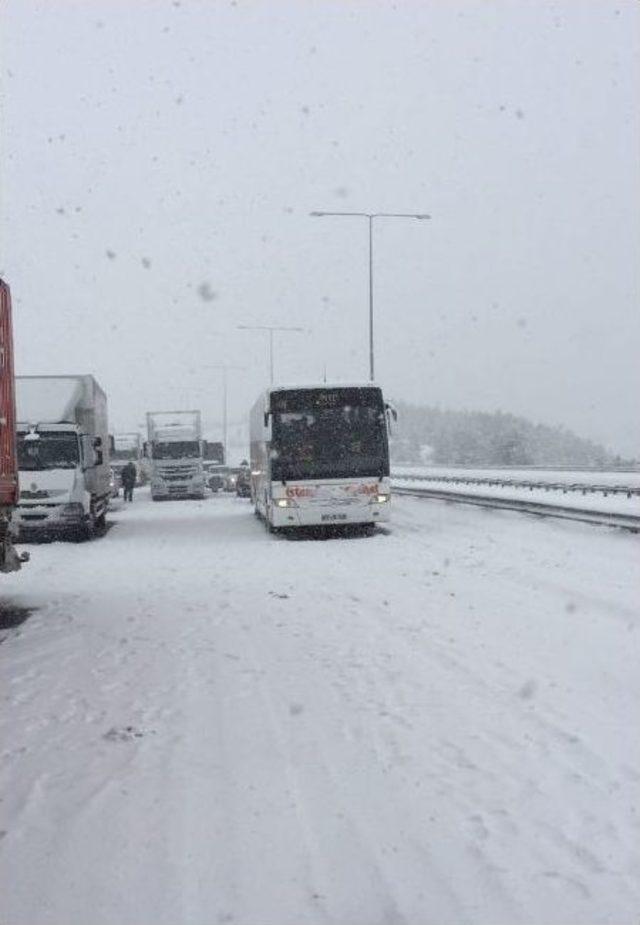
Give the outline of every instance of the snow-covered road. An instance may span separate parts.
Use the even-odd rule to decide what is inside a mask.
[[[252,515],[249,503],[231,497],[154,505],[141,493],[103,540],[32,547],[32,561],[20,574],[2,577],[3,601],[37,609],[20,628],[2,631],[1,864],[0,920],[7,925],[192,925],[298,925],[302,923],[445,925],[636,923],[640,906],[640,743],[636,717],[640,685],[639,538],[601,528],[535,520],[511,513],[397,498],[390,529],[373,537],[320,541],[271,538]]]

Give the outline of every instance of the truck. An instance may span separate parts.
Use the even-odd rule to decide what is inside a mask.
[[[28,560],[28,553],[18,554],[13,544],[13,530],[12,517],[18,502],[19,492],[19,482],[17,456],[15,393],[11,301],[9,286],[0,278],[0,572],[18,571],[22,563]]]
[[[396,414],[384,401],[381,388],[370,382],[350,384],[343,383],[273,387],[260,394],[250,414],[251,494],[256,514],[264,520],[271,532],[291,528],[361,525],[371,532],[376,524],[388,520],[391,496],[388,441],[389,417]]]
[[[151,498],[155,501],[171,498],[193,498],[204,499],[206,492],[203,459],[203,444],[200,411],[147,412],[147,451],[151,466]]]
[[[107,401],[105,393],[91,374],[72,375],[16,376],[18,459],[20,483],[20,492],[16,521],[21,535],[39,537],[59,536],[65,538],[90,539],[105,531],[107,510],[111,492],[110,479]]]
[[[203,462],[206,480],[209,487],[213,492],[218,492],[224,487],[226,470],[224,444],[220,442],[207,439],[204,441],[203,450]]]
[[[143,484],[145,480],[145,472],[143,462],[143,440],[141,434],[137,432],[129,432],[127,433],[115,433],[111,438],[110,455],[111,467],[119,483],[122,470],[129,462],[133,462],[136,467],[137,475],[137,484]]]
[[[225,465],[225,455],[224,446],[222,442],[207,440],[203,444],[203,457],[205,461],[205,464],[214,465]]]

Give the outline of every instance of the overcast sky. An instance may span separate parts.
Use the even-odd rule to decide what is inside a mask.
[[[624,453],[640,453],[637,407],[640,383],[638,103],[640,6],[635,0],[373,2],[338,0],[3,0],[2,12],[3,153],[0,271],[13,290],[18,374],[93,372],[109,395],[111,430],[128,430],[144,420],[144,411],[186,406],[202,408],[211,437],[220,423],[220,362],[245,367],[230,373],[230,421],[245,421],[248,408],[269,377],[265,336],[236,330],[236,324],[292,324],[308,330],[276,337],[276,378],[288,382],[322,379],[361,379],[367,376],[367,225],[355,219],[310,218],[310,210],[428,211],[430,222],[381,220],[375,230],[376,376],[390,397],[453,408],[507,411],[566,426]]]

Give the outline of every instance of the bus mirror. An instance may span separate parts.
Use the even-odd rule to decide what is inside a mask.
[[[391,405],[387,403],[385,407],[388,413],[390,413],[391,417],[392,417],[394,422],[397,422],[398,417],[396,409]]]
[[[269,420],[272,413],[271,411],[266,411],[264,414],[264,426],[267,427],[269,426]]]

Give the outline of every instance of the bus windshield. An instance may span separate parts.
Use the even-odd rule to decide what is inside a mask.
[[[200,443],[197,441],[179,441],[175,442],[153,442],[153,459],[171,459],[194,458],[199,458],[201,455]]]
[[[331,390],[330,393],[319,392],[312,396],[307,407],[300,407],[300,402],[288,402],[287,410],[273,411],[272,479],[281,480],[304,478],[338,478],[368,476],[382,477],[389,474],[388,449],[384,406],[378,389],[355,395],[339,394],[357,390]]]
[[[40,432],[36,438],[29,439],[27,434],[18,434],[18,463],[20,471],[31,471],[66,468],[75,468],[79,463],[79,447],[77,435],[73,433],[55,432]]]

